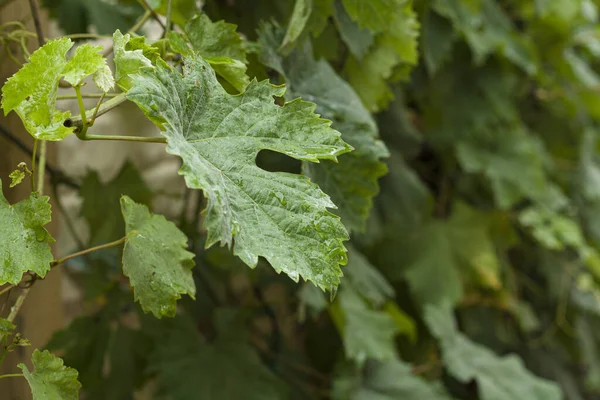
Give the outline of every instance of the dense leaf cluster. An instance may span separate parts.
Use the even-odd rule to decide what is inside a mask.
[[[89,224],[89,247],[121,239],[124,248],[112,247],[71,260],[65,265],[82,287],[93,312],[75,319],[48,344],[65,362],[46,351],[33,353],[34,372],[22,367],[36,399],[74,399],[81,383],[87,399],[131,399],[135,391],[151,383],[159,396],[171,399],[467,399],[580,400],[600,396],[600,127],[600,76],[595,72],[600,56],[600,5],[591,0],[385,0],[205,1],[201,10],[193,0],[150,1],[54,0],[45,3],[65,31],[81,33],[89,29],[113,36],[114,65],[109,68],[101,48],[81,43],[71,54],[72,40],[55,38],[26,58],[26,64],[2,87],[4,113],[16,112],[34,139],[59,141],[74,133],[84,141],[98,110],[82,110],[79,120],[56,105],[59,81],[66,81],[78,90],[89,76],[101,92],[116,96],[98,109],[128,99],[159,128],[167,152],[179,158],[186,185],[181,213],[164,217],[150,213],[156,196],[133,166],[127,163],[113,181],[104,184],[93,171],[81,180],[82,216]],[[47,198],[33,192],[29,198],[11,206],[0,192],[0,284],[19,284],[25,272],[41,277],[64,260],[53,260],[45,225],[51,220]],[[162,39],[153,42],[129,29],[133,21],[157,16],[167,26]],[[0,338],[7,340],[17,327],[0,318]],[[27,179],[23,169],[11,174],[14,186]]]

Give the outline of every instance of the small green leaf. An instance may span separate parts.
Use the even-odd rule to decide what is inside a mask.
[[[229,95],[218,82],[212,68],[198,56],[186,59],[183,75],[162,63],[151,73],[143,72],[135,77],[135,83],[128,95],[152,121],[164,129],[163,135],[168,139],[167,151],[183,158],[183,165],[179,173],[185,176],[188,187],[202,189],[208,198],[208,205],[205,211],[205,225],[208,231],[206,247],[219,242],[230,246],[235,238],[234,253],[251,267],[256,266],[259,256],[263,256],[277,272],[284,272],[297,281],[301,276],[325,290],[332,290],[338,285],[341,272],[339,264],[345,264],[346,256],[343,241],[347,239],[347,234],[339,219],[326,210],[334,205],[325,194],[305,177],[288,173],[268,172],[257,167],[255,160],[258,152],[264,149],[280,152],[296,159],[316,162],[320,159],[336,159],[337,155],[349,151],[350,147],[340,139],[340,134],[329,127],[330,123],[314,114],[315,105],[297,99],[281,107],[274,103],[273,96],[281,97],[286,89],[272,86],[267,82],[251,82],[243,94],[236,96]]]
[[[33,353],[32,360],[34,369],[31,373],[26,365],[21,363],[17,366],[22,369],[26,379],[29,383],[34,400],[77,400],[81,385],[77,379],[79,374],[75,369],[64,366],[63,360],[55,356],[46,350],[42,352],[36,349]]]
[[[9,204],[0,189],[0,261],[0,285],[7,283],[18,284],[21,280],[24,273],[30,270],[43,278],[50,269],[50,264],[53,258],[49,244],[55,241],[43,227],[51,221],[51,211],[48,197],[31,193],[30,197],[13,205]]]
[[[24,179],[26,175],[24,171],[19,169],[17,169],[10,173],[9,176],[11,179],[10,188],[12,188],[20,184]]]
[[[361,29],[356,22],[352,20],[348,14],[344,9],[340,1],[335,1],[335,11],[334,15],[336,24],[342,38],[353,55],[359,59],[365,56],[366,53],[374,42],[374,35],[369,29]]]
[[[146,57],[146,52],[153,54],[154,47],[146,45],[144,41],[140,42],[136,42],[135,48],[128,48],[128,44],[136,39],[131,38],[130,34],[123,35],[118,29],[113,35],[114,48],[115,78],[117,84],[121,89],[126,90],[131,89],[132,83],[130,75],[134,75],[144,69],[154,69],[152,61]]]
[[[404,0],[372,0],[368,1],[358,0],[343,0],[344,7],[353,20],[358,22],[361,27],[369,28],[373,31],[378,32],[388,27],[393,21],[397,10],[403,6],[408,1]]]
[[[63,70],[63,79],[73,86],[80,86],[84,78],[90,75],[94,75],[95,81],[101,83],[102,87],[98,86],[102,91],[106,92],[112,89],[115,84],[110,82],[112,75],[101,52],[102,46],[93,46],[88,44],[84,44],[77,47],[73,56],[68,62]],[[96,80],[97,74],[100,74],[98,80]]]
[[[11,322],[3,318],[0,318],[0,339],[5,336],[11,334],[14,329],[16,329],[16,325],[15,325]]]
[[[451,307],[446,303],[436,307],[428,305],[425,309],[425,320],[432,334],[441,342],[442,358],[449,373],[460,382],[467,383],[473,380],[477,380],[479,395],[482,400],[497,400],[502,399],[525,400],[561,400],[563,397],[559,386],[553,382],[547,381],[534,375],[526,369],[521,359],[515,355],[500,357],[487,348],[473,342],[466,336],[458,331],[454,319]]]
[[[15,111],[21,118],[28,132],[36,139],[58,141],[73,133],[73,128],[67,128],[62,124],[70,115],[69,111],[60,111],[55,108],[56,99],[59,81],[63,77],[72,84],[80,84],[84,77],[93,74],[103,74],[97,81],[101,90],[109,89],[109,79],[107,75],[105,59],[97,51],[101,48],[85,44],[77,49],[74,57],[67,62],[66,55],[73,43],[68,37],[49,41],[30,56],[29,61],[18,72],[8,79],[2,89],[2,107],[6,116],[10,111]]]
[[[197,54],[204,58],[213,68],[217,74],[222,77],[241,93],[248,84],[250,80],[246,74],[246,53],[247,49],[244,41],[236,31],[236,25],[227,23],[223,21],[212,22],[205,14],[199,14],[185,23],[185,34],[171,32],[169,38],[175,50],[185,56]]]
[[[151,214],[146,206],[137,204],[127,196],[122,196],[121,201],[122,211],[126,226],[127,239],[123,253],[123,270],[134,290],[134,296],[145,312],[151,312],[158,318],[165,316],[175,316],[176,302],[183,293],[195,298],[195,286],[191,270],[194,265],[194,254],[187,251],[187,238],[173,223],[166,220],[163,216]]]

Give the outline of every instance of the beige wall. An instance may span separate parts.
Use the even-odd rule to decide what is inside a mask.
[[[56,269],[48,274],[45,279],[36,283],[26,299],[21,312],[17,319],[18,331],[31,341],[32,346],[13,353],[4,362],[0,369],[4,373],[20,372],[16,366],[20,361],[30,365],[30,358],[32,350],[45,344],[53,332],[63,326],[63,317],[60,284],[61,269]],[[24,185],[10,190],[7,184],[8,175],[20,161],[30,162],[30,158],[0,136],[0,177],[3,182],[3,190],[7,198],[12,202],[17,201],[28,195],[28,186]],[[0,399],[18,400],[31,398],[28,386],[23,378],[9,378],[0,380]],[[16,0],[0,11],[0,23],[15,20],[26,21],[30,30],[34,30],[29,13],[28,0]],[[6,117],[0,112],[0,124],[18,135],[28,146],[32,146],[33,140],[23,129],[20,120],[13,114]],[[12,61],[3,58],[0,67],[0,82],[3,84],[7,77],[15,72],[16,66]],[[19,291],[14,289],[9,300],[6,295],[0,297],[1,316],[6,316],[15,297]],[[56,234],[57,221],[58,215],[54,212],[54,220],[50,227],[51,233]],[[49,146],[49,152],[50,162],[55,162],[55,146]],[[32,39],[30,49],[35,49],[37,43]]]

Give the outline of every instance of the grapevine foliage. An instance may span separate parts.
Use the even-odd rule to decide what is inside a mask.
[[[75,254],[61,259],[51,253],[52,238],[45,228],[52,218],[49,198],[38,193],[36,159],[19,165],[0,190],[0,286],[0,294],[23,289],[62,264],[82,288],[89,311],[52,337],[45,351],[34,350],[31,369],[20,364],[35,399],[76,399],[80,391],[89,399],[130,399],[140,388],[169,399],[310,399],[361,400],[386,399],[578,400],[600,396],[600,141],[600,74],[600,3],[592,0],[366,0],[224,1],[162,0],[48,0],[43,3],[65,32],[112,34],[112,48],[55,37],[33,52],[14,55],[14,47],[32,35],[16,24],[0,27],[0,48],[22,67],[2,84],[3,115],[15,112],[36,142],[102,139],[154,142],[178,161],[186,193],[169,193],[165,216],[153,213],[166,195],[129,161],[108,181],[94,171],[72,174],[82,202],[80,213],[90,232],[75,232]],[[155,136],[120,136],[118,123],[104,138],[95,133],[94,120],[127,100],[158,128]],[[26,344],[14,321],[18,305],[0,318],[0,358]],[[62,105],[61,86],[73,86],[81,114],[74,116]],[[28,198],[10,202],[12,186],[33,187]],[[97,90],[89,104],[81,97],[80,87],[93,84]],[[162,35],[145,34],[150,18]],[[60,173],[50,184],[62,185]]]

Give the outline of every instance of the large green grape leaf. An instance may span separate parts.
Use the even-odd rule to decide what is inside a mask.
[[[34,400],[75,400],[79,398],[78,394],[81,387],[81,385],[77,379],[78,375],[77,371],[72,368],[64,366],[63,360],[55,356],[46,350],[42,352],[36,349],[32,355],[33,371],[29,371],[28,367],[24,363],[17,366],[22,369],[25,377],[29,383]]]
[[[400,360],[385,362],[368,362],[361,371],[354,368],[345,368],[337,374],[333,387],[332,399],[338,400],[450,400],[449,396],[438,382],[429,382],[413,374],[411,366]]]
[[[48,197],[38,195],[34,193],[28,198],[13,205],[9,204],[1,190],[1,180],[0,183],[0,285],[7,283],[18,284],[25,272],[32,271],[43,278],[50,269],[53,258],[49,244],[55,241],[43,227],[51,221],[51,210]]]
[[[394,339],[400,331],[398,326],[391,316],[384,312],[371,309],[351,286],[342,286],[339,295],[339,310],[335,307],[330,311],[343,339],[345,352],[347,357],[356,360],[360,365],[368,359],[381,360],[394,360],[397,356]]]
[[[387,106],[394,97],[388,85],[388,80],[407,79],[411,68],[418,62],[417,41],[419,25],[416,14],[413,10],[411,1],[405,1],[385,0],[394,6],[386,17],[391,19],[390,23],[380,26],[386,29],[376,37],[375,42],[370,51],[362,58],[350,57],[345,67],[349,82],[357,92],[368,110],[377,111]],[[378,2],[365,2],[367,8]]]
[[[205,14],[199,14],[185,23],[185,33],[171,32],[169,36],[172,46],[180,53],[185,56],[190,56],[193,52],[199,55],[212,66],[216,73],[227,81],[236,89],[241,92],[249,84],[249,79],[246,73],[246,59],[247,44],[236,31],[236,25],[227,23],[223,21],[212,22]]]
[[[263,256],[277,272],[284,272],[296,281],[301,276],[325,290],[331,290],[338,285],[341,274],[339,264],[345,263],[346,257],[343,241],[347,239],[347,233],[339,219],[325,209],[334,206],[328,196],[306,178],[295,174],[265,171],[256,166],[255,159],[260,150],[272,150],[303,161],[334,160],[336,156],[350,150],[350,146],[342,141],[339,133],[329,127],[330,123],[314,114],[315,105],[298,99],[279,107],[272,98],[283,96],[285,88],[272,86],[267,82],[251,82],[244,93],[234,97],[223,90],[210,66],[198,56],[186,59],[183,75],[162,63],[151,73],[145,71],[134,77],[134,85],[127,97],[136,103],[152,121],[164,129],[163,135],[168,139],[167,152],[182,157],[183,163],[180,173],[185,176],[188,187],[202,189],[208,198],[208,205],[205,211],[205,225],[208,231],[206,247],[219,242],[230,245],[235,237],[234,253],[251,267],[256,266],[259,256]]]
[[[248,344],[244,336],[240,333],[245,332],[243,325],[236,321],[231,321],[228,310],[217,310],[216,315],[217,338],[209,343],[198,332],[193,321],[185,317],[181,317],[163,322],[159,328],[153,330],[156,342],[155,351],[151,354],[149,369],[157,373],[162,391],[169,398],[174,400],[211,399],[279,400],[288,398],[288,391],[284,384],[265,366],[254,348]]]
[[[121,206],[126,228],[127,239],[123,253],[123,272],[130,279],[130,283],[133,288],[135,300],[140,302],[142,309],[146,312],[152,312],[156,317],[169,316],[174,316],[176,311],[176,302],[183,293],[195,298],[195,286],[191,270],[194,265],[194,254],[187,251],[187,237],[171,222],[166,220],[163,216],[151,214],[146,206],[136,203],[127,196],[122,196],[121,201]]]
[[[59,81],[63,78],[74,85],[79,84],[87,75],[94,75],[95,81],[101,90],[108,91],[112,86],[110,74],[103,56],[97,53],[102,48],[85,44],[78,47],[74,56],[68,62],[65,55],[74,44],[68,37],[49,41],[30,56],[29,61],[15,74],[7,80],[2,89],[2,107],[6,116],[10,111],[15,111],[21,118],[28,132],[36,139],[58,141],[73,133],[73,128],[64,127],[63,123],[70,115],[69,111],[60,111],[55,108],[56,99]]]
[[[521,359],[515,355],[500,357],[484,346],[474,343],[466,336],[458,331],[451,309],[446,302],[437,306],[428,305],[425,309],[425,320],[432,333],[440,342],[442,353],[442,358],[451,376],[464,383],[477,380],[479,395],[482,400],[502,400],[506,399],[523,400],[559,400],[563,398],[560,388],[556,384],[537,377],[526,369]]]
[[[319,164],[303,163],[303,172],[331,196],[334,203],[338,206],[337,213],[349,231],[355,230],[360,231],[364,230],[367,218],[372,205],[372,200],[379,190],[377,180],[388,171],[380,159],[388,155],[386,147],[378,138],[377,125],[352,88],[333,69],[325,60],[315,61],[312,56],[312,49],[308,44],[284,59],[278,56],[275,50],[278,42],[276,29],[272,26],[264,26],[260,33],[260,39],[263,50],[263,62],[280,72],[285,77],[290,89],[289,97],[299,97],[313,101],[317,104],[317,111],[321,116],[334,121],[333,127],[340,131],[343,139],[354,147],[355,151],[340,158],[339,163],[325,162]]]

